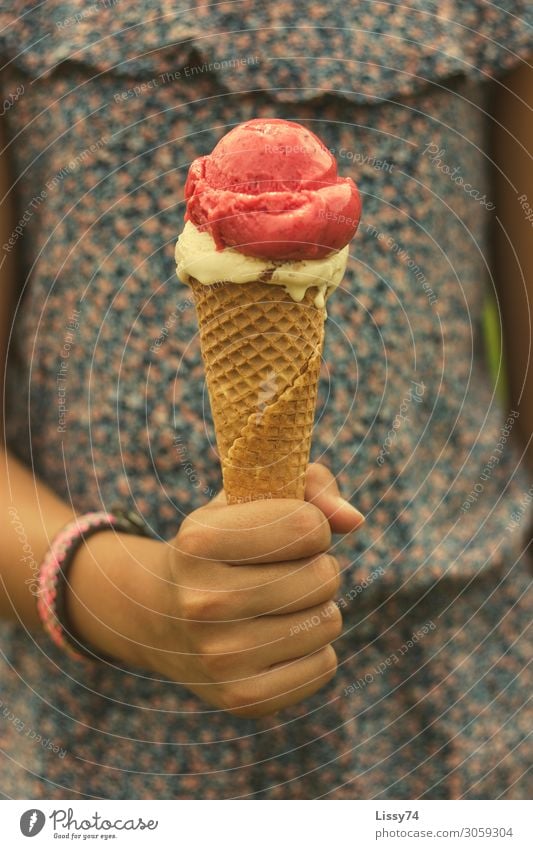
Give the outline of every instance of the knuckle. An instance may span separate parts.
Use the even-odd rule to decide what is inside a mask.
[[[329,681],[336,674],[338,667],[338,661],[336,653],[333,646],[329,645],[325,647],[321,653],[321,664],[322,670],[321,675]]]
[[[203,590],[189,590],[184,593],[181,602],[181,612],[184,619],[191,622],[204,621],[218,621],[218,616],[220,616],[220,606],[216,593]]]
[[[342,615],[337,605],[332,601],[325,610],[324,615],[327,626],[328,638],[331,639],[336,639],[341,635],[343,628],[343,624]]]
[[[194,558],[199,558],[203,557],[206,550],[207,537],[209,529],[200,527],[192,522],[185,520],[179,532],[177,539],[180,549],[184,554]]]
[[[222,693],[222,706],[225,711],[235,716],[242,718],[253,718],[261,715],[259,704],[254,704],[246,690],[241,684],[232,684],[224,689]]]
[[[304,503],[291,519],[296,534],[317,551],[329,547],[331,540],[331,534],[329,525],[323,513],[315,505],[308,503]]]
[[[308,483],[314,483],[322,488],[332,483],[335,483],[335,478],[332,472],[322,463],[315,462],[308,465],[307,474],[307,479]]]
[[[217,642],[210,641],[205,643],[200,643],[197,649],[201,665],[205,672],[214,680],[221,682],[232,672],[232,667],[234,655],[228,652]]]
[[[329,595],[334,596],[339,591],[341,582],[340,569],[339,564],[336,558],[330,555],[323,555],[315,561],[315,567],[316,577],[322,589],[327,589]]]

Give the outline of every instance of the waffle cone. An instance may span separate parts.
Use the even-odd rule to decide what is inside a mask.
[[[272,497],[304,498],[305,474],[309,458],[324,334],[324,309],[314,306],[316,290],[308,289],[303,302],[295,302],[283,288],[260,281],[245,284],[221,283],[209,287],[191,278],[200,331],[201,348],[226,494],[229,504]]]

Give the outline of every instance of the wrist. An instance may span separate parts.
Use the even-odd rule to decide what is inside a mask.
[[[140,536],[134,536],[109,529],[93,534],[76,552],[71,566],[66,601],[67,617],[74,633],[84,645],[94,650],[95,654],[114,658],[127,665],[143,666],[152,637],[155,622],[163,612],[161,601],[168,597],[168,587],[165,583],[164,569],[166,544]]]

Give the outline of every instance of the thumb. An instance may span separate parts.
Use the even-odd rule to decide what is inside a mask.
[[[348,533],[354,531],[364,523],[365,519],[363,515],[345,499],[341,495],[335,477],[323,464],[313,463],[308,466],[306,479],[305,500],[317,506],[328,519],[333,533]]]

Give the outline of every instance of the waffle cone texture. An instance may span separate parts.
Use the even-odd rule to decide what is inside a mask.
[[[221,282],[214,285],[203,285],[191,277],[190,283],[194,296],[199,325],[201,349],[226,494],[229,504],[268,498],[304,498],[305,475],[309,457],[324,336],[324,309],[314,306],[315,289],[308,289],[303,302],[295,302],[282,287],[259,281],[243,284]]]

